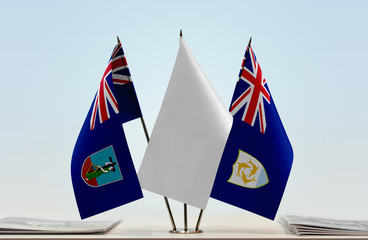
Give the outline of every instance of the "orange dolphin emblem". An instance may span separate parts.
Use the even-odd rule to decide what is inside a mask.
[[[259,167],[256,166],[251,160],[250,158],[248,164],[249,162],[252,166],[252,169],[249,175],[249,177],[253,175],[255,175],[255,174],[259,168]]]
[[[248,168],[252,167],[250,166],[246,163],[238,163],[238,174],[237,172],[236,176],[240,176],[240,172],[242,168]]]
[[[232,172],[228,182],[242,187],[249,188],[259,188],[269,183],[269,181],[266,170],[260,161],[254,157],[243,150],[239,149],[239,153],[237,158],[235,162],[232,166]]]
[[[244,172],[242,172],[242,176],[241,176],[244,183],[244,185],[245,185],[250,182],[255,181],[256,181],[255,178],[255,177],[254,175],[252,179],[248,179],[246,175],[245,176]]]

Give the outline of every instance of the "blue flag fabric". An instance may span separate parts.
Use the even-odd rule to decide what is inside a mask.
[[[110,60],[100,83],[100,85],[86,118],[79,135],[73,152],[71,166],[71,174],[74,191],[81,218],[83,219],[139,199],[143,196],[125,136],[122,123],[141,117],[141,113],[139,105],[121,44],[119,43],[114,49]]]
[[[274,220],[283,195],[292,165],[293,157],[293,151],[277,111],[266,82],[262,75],[262,71],[251,47],[249,46],[246,51],[232,101],[230,111],[233,116],[233,124],[220,163],[211,194],[211,197],[270,219]]]

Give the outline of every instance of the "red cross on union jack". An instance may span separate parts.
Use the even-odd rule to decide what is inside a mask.
[[[112,72],[111,66],[111,62],[109,62],[104,74],[100,83],[100,86],[95,97],[93,104],[93,108],[91,117],[90,122],[90,130],[94,129],[97,117],[97,113],[101,124],[102,123],[111,117],[110,116],[108,105],[109,104],[117,115],[118,111],[119,113],[118,105],[116,99],[111,90],[107,82],[107,78]]]
[[[243,81],[250,85],[231,105],[230,111],[233,116],[245,105],[245,109],[241,119],[252,126],[254,126],[257,115],[259,116],[260,130],[263,133],[265,133],[266,125],[266,119],[264,107],[264,103],[263,98],[270,104],[270,95],[265,86],[266,82],[265,78],[263,78],[262,72],[259,64],[256,60],[254,53],[251,47],[248,47],[247,52],[248,50],[249,55],[245,54],[245,56],[250,56],[251,66],[252,64],[252,70],[244,66],[245,60],[243,60],[242,68],[242,72],[239,81]]]
[[[121,43],[119,42],[114,49],[111,58],[112,73],[113,83],[116,84],[123,85],[132,81],[130,75],[127,63],[122,47]],[[123,71],[126,70],[128,71]]]

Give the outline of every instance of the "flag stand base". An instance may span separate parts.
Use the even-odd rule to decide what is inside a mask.
[[[176,230],[170,230],[169,233],[178,234],[194,234],[203,233],[203,231],[201,230],[190,229],[186,230],[182,229],[178,229]]]
[[[173,229],[169,231],[169,233],[178,234],[194,234],[203,233],[203,231],[199,229],[200,224],[203,212],[203,209],[201,209],[197,222],[195,229],[188,229],[187,214],[187,205],[188,204],[184,203],[184,229],[176,229],[176,227],[173,223]]]

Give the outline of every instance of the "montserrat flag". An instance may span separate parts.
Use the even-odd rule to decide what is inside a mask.
[[[233,123],[219,166],[212,191],[211,197],[270,219],[274,219],[283,195],[292,165],[293,157],[292,148],[278,113],[266,81],[252,48],[249,43],[246,51],[230,107],[230,112],[233,117]]]
[[[71,166],[71,176],[76,200],[81,218],[86,218],[139,199],[143,196],[125,136],[122,123],[138,118],[142,116],[140,108],[122,46],[120,41],[115,47],[102,78],[98,89],[76,142],[72,157]]]

